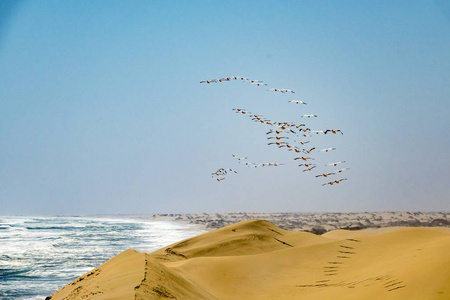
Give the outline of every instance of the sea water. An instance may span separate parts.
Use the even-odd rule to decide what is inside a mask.
[[[196,225],[167,221],[143,221],[121,218],[115,218],[55,217],[0,217],[0,299],[44,299],[71,281],[129,248],[144,252],[151,252],[175,242],[206,232],[203,228]]]

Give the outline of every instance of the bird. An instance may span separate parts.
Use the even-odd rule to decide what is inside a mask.
[[[232,156],[238,160],[238,161],[247,159],[249,157],[239,158],[235,155],[233,153]]]
[[[317,115],[313,114],[304,114],[306,115],[302,115],[301,117],[312,118],[313,117],[317,117]]]
[[[340,132],[343,136],[343,132],[342,131],[338,129],[339,130],[326,129],[324,132],[324,134],[327,134],[327,132],[333,132],[331,133],[336,134],[338,132]]]
[[[214,82],[212,83],[216,83],[219,81],[217,79],[214,79],[210,80],[204,80],[199,83],[207,83],[208,84]]]
[[[328,166],[337,166],[338,164],[345,163],[345,161],[341,161],[333,163],[332,163],[325,165]]]
[[[283,93],[289,93],[287,92],[296,93],[292,90],[288,89],[281,89],[279,90]]]
[[[317,167],[315,166],[313,166],[304,170],[303,171],[303,172],[310,171],[315,168]]]
[[[287,144],[283,144],[285,145],[280,145],[279,148],[286,147],[289,149],[290,149],[294,146]]]
[[[292,100],[287,102],[298,104],[302,104],[306,105],[308,104],[302,101],[296,100]]]
[[[314,147],[308,150],[304,149],[303,148],[303,152],[309,154],[310,154],[312,150],[317,149]]]
[[[268,145],[277,144],[275,145],[279,146],[286,143],[284,142],[270,142],[272,143],[268,143]]]
[[[249,83],[257,86],[267,86],[267,84],[260,82],[251,82]]]
[[[342,181],[347,180],[347,178],[341,178],[343,179],[335,180],[335,182],[336,184],[340,183]]]
[[[314,160],[314,158],[309,157],[305,157],[301,156],[303,157],[298,157],[294,158],[294,160],[301,159],[305,161],[310,160]]]
[[[335,148],[327,148],[325,149],[319,150],[319,152],[326,152],[337,149]]]
[[[282,130],[274,130],[270,129],[269,132],[265,133],[267,134],[276,133],[277,135],[283,132]]]
[[[289,139],[289,137],[279,136],[274,136],[266,138],[269,139],[275,139],[279,140],[284,138],[285,139]]]
[[[337,184],[338,184],[342,181],[347,180],[347,178],[344,178],[337,180],[322,184],[322,186],[324,186],[328,184],[330,185]]]
[[[289,151],[296,151],[294,152],[299,153],[303,151],[297,147],[294,147],[294,149],[289,149]]]
[[[316,166],[317,165],[310,163],[306,163],[308,164],[300,164],[297,166],[304,166],[308,168],[308,167],[312,166]]]
[[[324,174],[326,173],[317,175],[314,177],[321,177],[322,176],[326,178],[327,177],[330,175],[334,175],[336,173],[333,172],[329,172],[331,173],[328,173]]]
[[[223,178],[215,178],[219,183],[220,181],[225,180],[224,176]],[[214,177],[213,177],[214,178]]]
[[[346,170],[349,170],[351,168],[344,168],[339,170],[333,171],[336,173],[340,173]]]
[[[302,145],[309,143],[311,141],[305,141],[307,142],[301,141],[297,142]],[[293,141],[296,142],[298,141]]]
[[[309,131],[312,133],[319,134],[320,133],[324,133],[324,131],[320,130],[318,131]]]

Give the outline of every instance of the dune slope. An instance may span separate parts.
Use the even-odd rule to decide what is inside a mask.
[[[57,291],[50,299],[249,299],[450,299],[450,229],[436,228],[408,228],[378,233],[338,230],[319,236],[308,233],[283,230],[264,220],[252,220],[237,223],[166,247],[149,254],[127,250]]]

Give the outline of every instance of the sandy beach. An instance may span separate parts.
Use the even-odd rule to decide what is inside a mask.
[[[371,226],[367,229],[357,230],[334,229],[320,235],[309,232],[286,230],[266,220],[252,219],[238,222],[162,248],[152,253],[141,253],[131,249],[127,250],[68,284],[47,299],[251,299],[450,299],[450,227],[393,227]],[[448,221],[448,214],[438,213],[431,221],[428,214],[401,213],[397,226],[407,225],[403,219],[443,224]],[[380,218],[378,214],[354,214],[363,225],[362,216]],[[179,215],[154,215],[155,219],[170,218],[184,218]],[[392,219],[395,213],[382,213],[382,218]],[[335,217],[335,214],[322,214],[320,220]],[[354,222],[352,218],[345,222]]]

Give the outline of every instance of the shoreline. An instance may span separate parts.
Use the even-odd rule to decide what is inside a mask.
[[[242,221],[258,219],[264,219],[285,230],[309,232],[320,235],[330,231],[339,229],[352,230],[357,230],[392,227],[443,227],[450,228],[450,213],[446,212],[405,212],[372,212],[350,213],[248,213],[244,212],[232,213],[164,214],[156,214],[150,215],[142,214],[118,215],[113,217],[124,218],[143,221],[172,221],[200,226],[209,231],[217,229]],[[96,216],[99,217],[112,217],[110,216]]]

